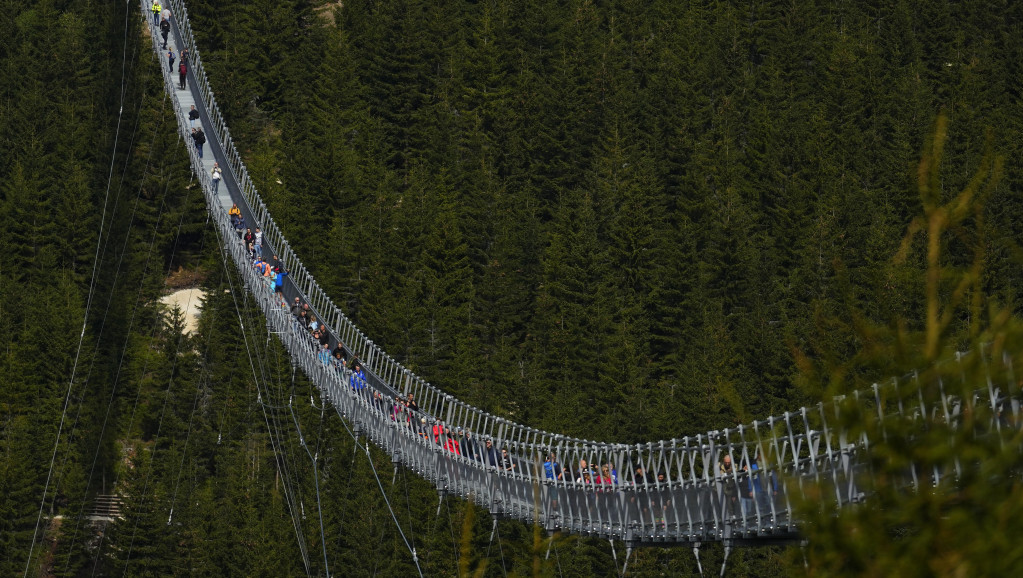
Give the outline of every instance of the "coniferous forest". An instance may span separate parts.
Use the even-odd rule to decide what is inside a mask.
[[[1016,319],[1021,312],[1023,2],[919,0],[817,2],[632,0],[430,2],[421,0],[191,0],[189,15],[219,103],[259,190],[295,250],[338,304],[379,346],[432,383],[484,410],[533,426],[587,439],[642,442],[703,432],[781,413],[907,370],[903,347],[925,331],[933,256],[915,228],[933,206],[969,196],[969,214],[941,232],[941,267],[970,277],[930,295],[952,311],[941,341],[944,352],[970,347],[997,311]],[[363,453],[270,334],[223,258],[159,77],[159,66],[137,3],[4,0],[0,9],[0,330],[0,576],[326,576],[417,575],[403,529],[425,575],[617,576],[624,552],[601,540],[548,535],[520,522],[501,520],[493,540],[489,513],[451,497],[439,503],[435,489],[376,452]],[[800,549],[775,547],[733,552],[729,576],[772,576],[805,571]],[[628,563],[630,576],[699,575],[689,548],[639,548]],[[199,327],[185,334],[183,314],[159,304],[170,279],[185,277],[206,290]],[[121,495],[122,517],[107,525],[90,522],[97,495]],[[813,552],[809,571],[863,573],[866,569]],[[903,568],[901,575],[946,575],[962,561]],[[835,544],[836,529],[823,522],[808,530],[811,544]],[[704,569],[715,572],[723,549],[709,544],[701,552]],[[896,542],[920,530],[902,527],[874,538]]]

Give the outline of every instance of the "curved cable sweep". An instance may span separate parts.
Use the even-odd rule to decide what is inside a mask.
[[[249,227],[262,227],[264,253],[277,255],[290,273],[282,302],[253,269],[240,242],[229,242],[226,248],[265,315],[269,329],[279,337],[295,361],[357,434],[366,436],[401,464],[433,483],[441,495],[459,495],[489,510],[496,517],[509,517],[540,525],[547,530],[624,540],[629,546],[646,543],[691,544],[723,540],[727,548],[799,540],[797,522],[789,514],[806,481],[812,481],[842,506],[865,499],[857,477],[869,474],[863,454],[871,443],[864,435],[852,440],[835,420],[839,399],[730,428],[685,437],[638,444],[601,443],[543,431],[481,411],[425,382],[378,347],[332,302],[288,244],[250,179],[210,88],[182,0],[166,0],[179,48],[189,49],[188,90],[179,90],[169,72],[164,72],[165,87],[172,96],[182,137],[189,137],[188,106],[197,105],[213,156],[202,159],[191,149],[192,168],[201,183],[213,219],[224,239],[238,239],[226,210],[237,202]],[[912,387],[915,373],[849,396],[883,421],[893,416],[955,421],[960,412],[982,406],[1020,420],[1019,387],[1011,376],[1011,361],[1005,356],[999,371],[1010,375],[1001,388],[989,379],[987,390],[977,392],[971,401],[943,393],[934,400],[896,401],[901,386]],[[353,389],[349,370],[320,362],[315,345],[286,307],[298,296],[331,331],[331,346],[339,341],[364,364],[366,381]],[[912,465],[905,474],[907,489],[937,484],[956,471],[921,471]],[[736,490],[753,482],[762,487],[777,485],[777,493],[745,504],[734,498]],[[566,474],[554,480],[546,475],[543,462],[553,453]],[[599,474],[582,475],[584,460],[587,468],[610,466],[612,482],[601,483]],[[422,412],[411,415],[395,400],[413,393]],[[223,167],[223,185],[215,192],[209,175],[214,159]],[[726,455],[734,465],[758,463],[758,473],[720,467]],[[486,448],[485,440],[492,440],[493,455]],[[952,363],[962,363],[963,355],[958,353]],[[1003,427],[992,417],[991,429]]]

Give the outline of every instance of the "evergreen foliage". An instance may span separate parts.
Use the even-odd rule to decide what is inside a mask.
[[[784,411],[933,359],[941,348],[1014,332],[1019,311],[1020,119],[1021,6],[1010,2],[726,3],[539,1],[463,3],[296,0],[194,1],[188,7],[212,84],[255,182],[292,245],[338,304],[390,354],[433,383],[488,411],[568,435],[632,442],[692,434]],[[180,143],[136,4],[3,1],[0,58],[0,251],[0,575],[178,575],[325,575],[323,548],[333,574],[416,574],[371,465],[426,575],[609,575],[615,564],[610,544],[593,539],[541,535],[532,527],[502,520],[491,543],[491,518],[471,504],[446,498],[437,517],[436,491],[377,451],[364,452],[288,359],[223,263]],[[987,536],[993,526],[944,515],[961,502],[985,512],[996,498],[1012,504],[1010,488],[1001,484],[988,501],[966,493],[924,495],[908,502],[896,489],[878,488],[884,508],[850,510],[837,519],[810,507],[810,570],[832,573],[990,573],[1017,563],[1002,542],[952,549],[955,524]],[[940,269],[970,277],[963,295],[945,277],[936,285],[920,219],[994,171],[957,227],[941,234]],[[183,336],[181,315],[156,304],[170,271],[195,270],[206,292],[199,329]],[[644,549],[634,553],[628,570],[635,575],[694,575],[695,562],[686,550]],[[730,573],[775,576],[786,568],[777,550],[733,554]],[[941,112],[947,134],[925,195],[918,194],[920,150],[933,154],[932,123]],[[125,518],[102,527],[86,519],[96,494],[123,494]],[[999,477],[1017,465],[985,440],[956,440],[1009,469],[982,471]],[[916,570],[906,564],[937,548],[952,553]],[[314,455],[325,532],[321,537],[313,470]],[[839,366],[842,379],[799,369]],[[708,549],[703,567],[721,563],[721,549]],[[849,527],[886,543],[842,536]],[[1002,508],[1004,529],[1020,516]],[[930,338],[936,309],[943,329]]]
[[[890,260],[919,203],[912,194],[913,164],[934,114],[947,110],[952,133],[948,166],[971,168],[989,128],[994,148],[1014,159],[1016,110],[1004,69],[1011,60],[1010,16],[980,18],[966,7],[937,3],[918,10],[906,4],[832,7],[770,3],[753,6],[575,2],[560,6],[519,2],[462,6],[302,3],[297,31],[286,37],[238,27],[236,44],[211,42],[208,59],[226,66],[212,81],[227,84],[221,103],[256,151],[249,164],[285,230],[324,284],[377,342],[427,379],[494,410],[562,431],[601,430],[628,441],[728,425],[805,401],[793,387],[792,347],[847,357],[858,347],[852,326],[832,325],[853,305],[876,322],[919,319],[924,305],[913,290],[923,268],[918,254],[896,266]],[[320,81],[281,83],[266,79],[276,68],[247,54],[249,45],[291,61],[287,66]],[[1017,170],[1009,168],[984,210],[1004,224]],[[1015,276],[992,258],[989,294],[1010,297]],[[689,412],[660,401],[677,386],[703,392]],[[258,84],[259,100],[232,97],[231,77]],[[201,7],[194,21],[201,40],[220,17]],[[1011,227],[996,227],[991,244],[1008,249],[1016,240]],[[948,174],[950,188],[963,184],[963,175]]]
[[[870,447],[867,474],[856,480],[870,500],[838,510],[831,493],[812,486],[800,508],[809,538],[806,563],[813,574],[933,576],[1009,574],[1022,562],[1016,549],[1005,542],[1019,522],[1017,499],[1021,467],[1019,423],[1007,402],[1004,406],[976,402],[992,387],[1014,396],[1020,387],[1014,368],[1019,362],[1021,326],[1010,308],[982,298],[985,225],[973,221],[1001,177],[1004,158],[990,151],[981,158],[975,177],[954,197],[941,192],[944,155],[948,153],[947,119],[941,115],[919,165],[919,191],[923,214],[913,220],[899,256],[903,259],[912,243],[926,244],[927,275],[922,294],[928,308],[923,329],[917,331],[864,324],[862,333],[871,339],[857,356],[830,370],[833,389],[842,389],[853,366],[928,368],[884,397],[885,406],[942,407],[942,395],[951,395],[962,404],[960,418],[952,419],[939,410],[908,420],[879,420],[875,412],[849,402],[837,406],[839,425],[852,436],[866,435],[879,441]],[[963,243],[974,257],[960,264],[948,259],[947,246]],[[947,349],[958,347],[965,338],[971,350],[957,359],[945,359]],[[911,471],[920,473],[919,490],[912,490],[908,479]]]

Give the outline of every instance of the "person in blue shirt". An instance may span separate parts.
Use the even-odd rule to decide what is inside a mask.
[[[546,460],[543,464],[546,478],[553,480],[561,480],[563,477],[563,472],[561,467],[553,453],[549,453]]]
[[[331,358],[329,346],[323,345],[320,349],[318,353],[318,358],[322,365],[327,366],[331,363]]]
[[[753,506],[755,500],[760,516],[771,516],[771,503],[773,496],[777,496],[778,484],[773,472],[769,473],[759,468],[755,457],[751,462],[749,470],[749,475],[744,492],[743,500],[748,508],[746,515],[754,515]]]
[[[359,391],[365,388],[366,384],[366,376],[365,372],[359,363],[355,363],[353,366],[352,373],[350,379],[350,384],[353,390]]]
[[[281,268],[276,269],[277,274],[274,283],[275,283],[274,288],[276,293],[279,300],[284,301],[283,290],[284,280],[288,273],[287,269]]]

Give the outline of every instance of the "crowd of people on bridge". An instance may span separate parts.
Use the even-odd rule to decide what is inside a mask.
[[[152,5],[153,25],[162,37],[161,49],[167,51],[166,56],[168,63],[168,72],[173,73],[175,62],[178,61],[178,90],[186,90],[188,67],[190,66],[188,49],[184,48],[177,55],[173,45],[169,44],[169,37],[171,30],[171,14],[169,10],[163,8],[158,0],[154,0]],[[198,110],[192,105],[188,114],[191,130],[191,137],[199,158],[203,159],[203,151],[206,138]]]
[[[248,227],[240,208],[233,203],[229,215],[239,241],[245,247],[253,268],[274,293],[277,303],[290,312],[297,333],[307,336],[310,351],[323,366],[334,370],[340,383],[346,383],[354,395],[365,395],[376,412],[397,424],[411,429],[414,435],[450,454],[501,471],[512,473],[531,471],[542,460],[541,475],[551,484],[575,483],[579,487],[598,493],[617,492],[625,487],[672,488],[672,482],[663,469],[652,475],[641,466],[634,468],[627,479],[622,479],[614,463],[589,464],[585,458],[573,465],[563,466],[553,450],[546,452],[536,460],[503,447],[493,438],[479,439],[470,429],[446,424],[421,410],[413,393],[388,395],[370,387],[363,365],[355,358],[350,359],[342,342],[332,336],[330,329],[318,318],[307,303],[297,296],[289,303],[284,296],[283,284],[289,272],[276,254],[268,260],[264,258],[264,237],[261,229]],[[723,508],[728,516],[748,518],[758,514],[763,517],[772,512],[771,503],[779,488],[777,477],[773,472],[763,476],[756,457],[750,458],[737,470],[733,469],[731,456],[725,453],[717,464],[716,481],[723,497]],[[657,505],[662,517],[672,501],[665,497]]]
[[[727,510],[729,515],[747,517],[752,515],[759,510],[763,514],[771,512],[771,501],[778,493],[779,487],[777,477],[773,472],[764,475],[758,464],[758,458],[752,455],[747,464],[740,466],[737,470],[733,469],[732,456],[725,454],[719,464],[718,475],[722,481]]]
[[[298,333],[307,336],[310,350],[324,367],[333,369],[341,383],[346,383],[355,395],[367,395],[374,410],[388,419],[412,430],[414,435],[456,456],[505,472],[516,473],[533,470],[534,460],[503,447],[493,438],[479,439],[470,429],[446,424],[421,410],[413,393],[388,395],[368,387],[367,375],[361,363],[355,358],[350,360],[342,342],[332,337],[330,330],[299,296],[288,303],[285,298],[282,285],[289,272],[276,254],[269,260],[264,259],[262,230],[258,227],[253,230],[247,226],[241,211],[236,204],[228,211],[240,241],[246,248],[253,267],[275,293],[277,303],[289,310]],[[725,453],[717,465],[717,481],[724,497],[723,506],[729,516],[752,517],[758,510],[762,517],[771,511],[771,501],[778,491],[778,480],[773,472],[763,476],[756,457],[749,458],[738,470],[733,470],[731,455]],[[576,465],[563,466],[554,452],[545,452],[536,462],[542,461],[542,476],[551,483],[572,483],[598,493],[615,492],[626,486],[637,487],[670,488],[672,483],[663,469],[654,475],[637,466],[627,480],[620,477],[616,466],[610,462],[592,464],[581,458]],[[659,507],[666,508],[667,501]]]

